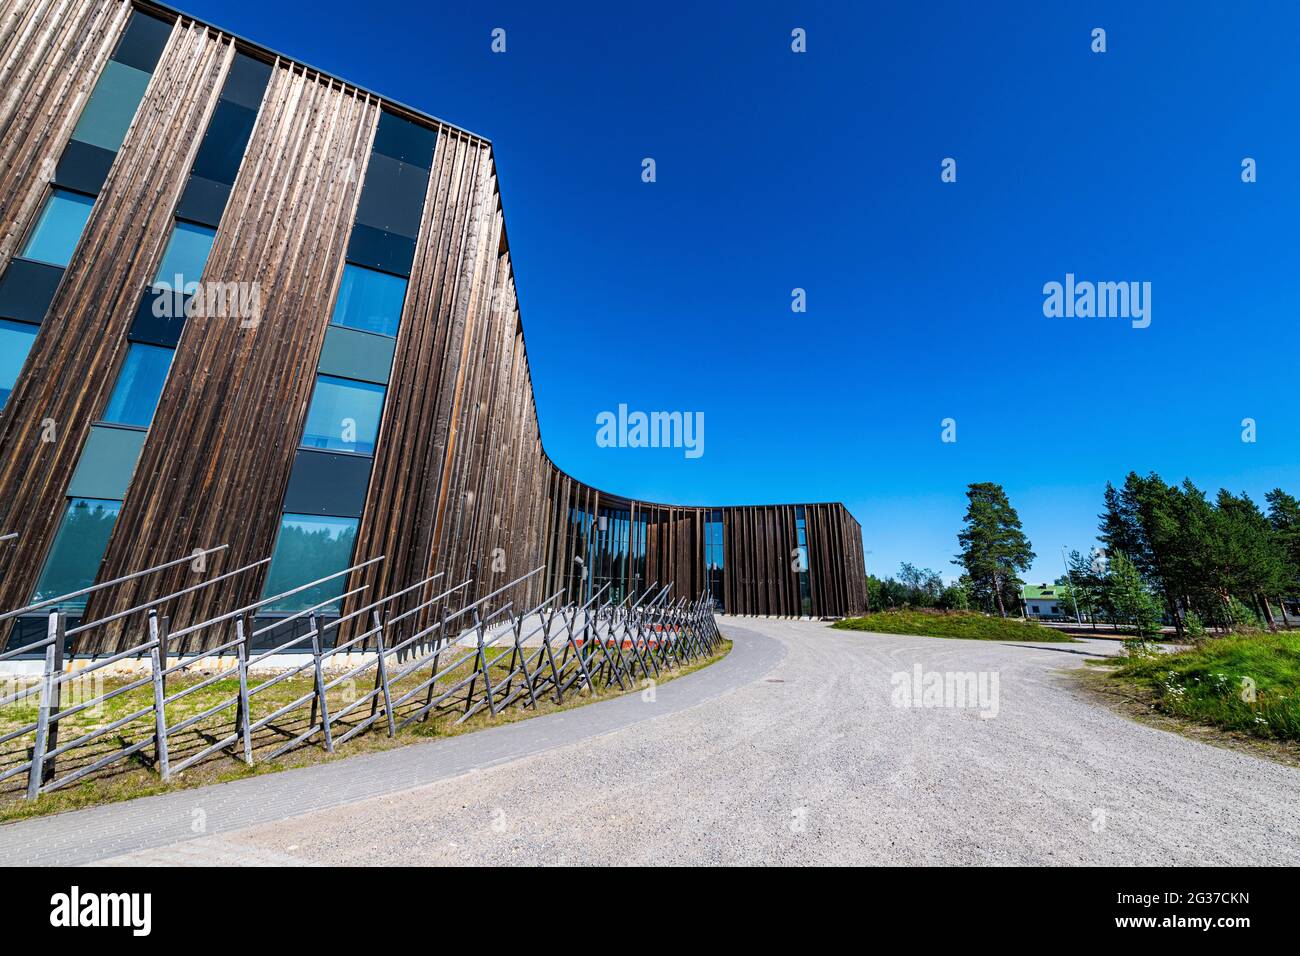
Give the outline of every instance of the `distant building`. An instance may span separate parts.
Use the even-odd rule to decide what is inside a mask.
[[[1025,585],[1023,591],[1027,616],[1041,619],[1061,619],[1067,616],[1060,603],[1066,596],[1063,586],[1043,584],[1038,586]]]

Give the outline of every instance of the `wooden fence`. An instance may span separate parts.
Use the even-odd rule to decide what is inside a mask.
[[[507,604],[489,611],[493,601],[546,569],[541,566],[473,601],[473,579],[444,588],[440,573],[366,603],[362,587],[255,627],[259,611],[383,560],[378,558],[172,632],[158,608],[169,600],[267,563],[265,559],[121,612],[69,629],[60,602],[195,559],[187,557],[1,615],[0,620],[46,612],[46,637],[0,654],[0,661],[43,654],[40,678],[0,699],[0,710],[36,698],[36,716],[0,735],[0,782],[26,774],[25,798],[32,799],[92,777],[135,755],[165,781],[206,760],[235,758],[250,766],[314,744],[329,753],[378,724],[388,736],[434,715],[453,715],[457,724],[485,710],[494,716],[511,707],[536,707],[546,699],[562,704],[576,694],[616,688],[623,692],[657,679],[664,671],[715,655],[721,643],[708,596],[672,599],[670,584],[612,603],[604,587],[582,605],[562,604],[563,589],[526,611]],[[146,639],[123,650],[85,660],[64,660],[69,640],[131,615],[140,615]],[[135,691],[148,702],[61,742],[60,724]],[[118,687],[71,702],[64,699],[67,686],[115,666],[129,674]],[[182,701],[223,681],[237,681],[237,690],[194,713],[177,716]],[[255,715],[263,694],[300,675],[309,678],[310,690]],[[325,622],[325,612],[350,597],[361,606]],[[355,692],[341,707],[327,695],[344,685]],[[183,754],[172,746],[180,735],[188,738]],[[211,647],[211,630],[225,638]]]

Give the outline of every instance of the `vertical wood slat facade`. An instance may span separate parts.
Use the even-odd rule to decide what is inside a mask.
[[[216,575],[270,554],[344,264],[347,244],[381,110],[394,110],[438,132],[354,558],[386,560],[354,574],[345,589],[368,586],[367,601],[442,570],[444,587],[477,569],[480,594],[542,564],[548,569],[501,598],[521,610],[570,585],[576,561],[589,545],[574,534],[570,515],[616,507],[645,522],[644,585],[671,583],[680,597],[705,591],[704,536],[707,513],[722,510],[725,562],[723,600],[729,613],[800,614],[793,505],[707,509],[636,502],[582,485],[553,465],[542,446],[491,143],[448,124],[415,115],[354,86],[267,53],[203,24],[172,14],[176,24],[19,381],[0,419],[0,530],[19,532],[21,546],[0,553],[0,609],[26,603],[65,507],[66,491],[90,425],[104,409],[136,307],[160,259],[174,211],[236,47],[272,63],[272,73],[203,276],[207,281],[259,283],[261,320],[250,329],[236,319],[196,318],[187,322],[100,571],[100,581],[218,544],[230,545],[205,571]],[[0,115],[15,117],[0,150],[22,161],[0,169],[0,255],[11,253],[48,185],[48,166],[69,138],[79,108],[131,10],[124,0],[6,1],[0,31],[0,74],[24,79],[0,100]],[[806,505],[812,614],[832,617],[866,608],[860,526],[840,504]],[[266,578],[264,568],[184,598],[167,609],[177,627],[257,599]],[[193,570],[183,566],[94,596],[85,613],[98,617],[197,582]],[[59,441],[40,442],[43,420],[58,422]]]
[[[225,571],[256,561],[271,552],[279,522],[278,503],[283,497],[309,401],[350,226],[379,112],[377,100],[346,89],[336,81],[279,61],[274,67],[261,111],[211,252],[205,276],[216,281],[256,281],[264,292],[260,318],[252,329],[233,318],[194,318],[187,322],[101,573],[107,579],[202,548],[230,545],[219,566]],[[191,567],[184,565],[116,589],[116,595],[88,604],[87,614],[110,613],[196,583]],[[252,579],[233,579],[181,600],[173,616],[188,619],[255,599]]]
[[[39,208],[49,178],[101,71],[124,28],[131,11],[129,2],[105,3],[93,0],[60,3],[49,0],[3,0],[0,5],[0,229],[0,271],[6,267]]]
[[[178,21],[96,203],[19,378],[0,417],[0,525],[18,534],[22,547],[0,552],[0,607],[24,605],[34,588],[40,563],[31,557],[47,553],[64,511],[64,496],[92,423],[102,407],[126,348],[126,337],[141,296],[154,273],[170,231],[171,218],[234,50],[229,39],[202,25]],[[38,179],[49,170],[35,170]]]

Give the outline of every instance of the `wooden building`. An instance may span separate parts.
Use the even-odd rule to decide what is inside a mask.
[[[671,581],[680,595],[709,591],[729,613],[834,616],[865,609],[865,575],[860,527],[841,504],[687,508],[633,501],[589,488],[558,470],[541,443],[493,154],[489,141],[153,3],[124,0],[0,0],[0,533],[15,536],[0,544],[0,609],[14,608],[220,544],[229,546],[210,565],[185,563],[69,603],[71,615],[98,617],[274,554],[271,562],[175,600],[172,621],[195,620],[376,555],[385,559],[331,585],[338,594],[365,585],[381,595],[437,571],[504,582],[540,564],[547,568],[510,595],[518,609],[561,588],[578,600],[603,583],[622,594]]]

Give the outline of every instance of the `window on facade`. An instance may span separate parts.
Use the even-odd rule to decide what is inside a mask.
[[[35,225],[20,253],[20,257],[64,267],[69,263],[95,202],[91,197],[61,189],[53,189],[48,197]]]
[[[591,515],[580,508],[570,507],[566,530],[564,553],[567,558],[564,572],[567,576],[569,595],[568,600],[580,603],[588,598],[593,591],[591,573],[588,563],[590,557],[589,532],[591,525]]]
[[[241,105],[223,97],[214,112],[192,169],[193,175],[215,182],[229,185],[233,184],[257,117],[257,109]]]
[[[812,608],[809,573],[809,556],[807,542],[805,508],[801,506],[796,506],[796,521],[798,560],[798,568],[801,614],[805,616],[811,616]]]
[[[720,610],[725,610],[723,576],[724,558],[722,511],[713,509],[708,515],[705,526],[705,553],[706,583],[715,607]]]
[[[396,336],[408,280],[395,276],[349,263],[345,267],[332,320],[333,324],[389,336]]]
[[[33,601],[42,601],[89,587],[95,579],[121,506],[121,501],[80,498],[73,498],[70,502],[33,596]],[[86,595],[58,604],[60,609],[76,612],[85,608]]]
[[[174,352],[172,349],[139,343],[130,343],[129,350],[109,401],[103,420],[115,424],[148,427],[155,411]]]
[[[370,455],[374,452],[385,390],[384,386],[321,374],[318,378],[308,414],[302,442],[303,447],[342,451]]]
[[[3,409],[16,383],[39,328],[38,326],[25,323],[0,320],[0,409]]]
[[[111,59],[105,66],[80,117],[72,135],[73,140],[91,145],[112,154],[120,148],[151,77],[151,72]]]
[[[350,567],[358,524],[358,519],[285,513],[283,517],[264,592],[267,597],[278,595]],[[266,610],[274,612],[291,612],[305,609],[337,598],[342,594],[347,575],[342,575],[332,580],[303,591],[268,606]]]
[[[175,291],[184,291],[188,283],[197,283],[201,277],[215,237],[215,230],[207,226],[178,220],[175,225],[154,280],[154,286],[165,286]]]

